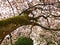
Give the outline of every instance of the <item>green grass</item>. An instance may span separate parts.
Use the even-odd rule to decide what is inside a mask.
[[[23,37],[20,38],[16,41],[14,45],[33,45],[33,40],[29,38]]]

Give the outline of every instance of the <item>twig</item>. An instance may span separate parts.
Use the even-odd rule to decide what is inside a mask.
[[[7,0],[11,7],[14,15],[15,16],[14,10],[10,2],[8,1],[10,0]]]
[[[39,26],[44,29],[51,31],[51,30],[56,31],[60,31],[60,28],[56,29],[45,27],[37,23],[36,23],[33,25]]]
[[[0,45],[4,39],[3,37],[0,42]]]
[[[11,45],[12,45],[12,38],[11,33],[9,34],[10,38]]]
[[[53,5],[51,4],[37,4],[33,6],[28,8],[29,9],[24,10],[23,12],[18,15],[20,15],[26,11],[28,12],[28,10],[37,6],[42,5]],[[41,7],[38,9],[43,9]],[[46,9],[45,8],[45,10],[46,10]]]

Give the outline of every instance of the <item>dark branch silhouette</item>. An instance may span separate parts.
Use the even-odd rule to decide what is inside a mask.
[[[14,15],[15,16],[14,10],[10,2],[8,1],[10,0],[7,0],[11,7]]]

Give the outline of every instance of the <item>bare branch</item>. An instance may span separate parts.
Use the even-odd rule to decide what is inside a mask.
[[[0,45],[4,39],[3,37],[0,42]]]
[[[10,38],[11,45],[12,45],[12,37],[11,33],[9,34]]]
[[[37,26],[39,26],[44,29],[47,30],[52,31],[50,30],[56,31],[60,31],[60,28],[56,29],[45,27],[37,23],[34,24]]]
[[[7,0],[11,7],[14,15],[15,16],[14,10],[10,2],[8,1],[10,0]]]

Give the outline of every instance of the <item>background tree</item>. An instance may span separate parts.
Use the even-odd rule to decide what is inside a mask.
[[[2,40],[7,34],[10,34],[12,31],[21,26],[23,26],[23,25],[32,25],[32,27],[30,29],[31,29],[30,33],[28,35],[30,35],[32,33],[32,29],[34,26],[38,26],[42,28],[42,30],[47,30],[50,31],[52,34],[55,35],[56,33],[54,31],[60,31],[60,27],[59,27],[60,25],[59,25],[59,20],[60,20],[59,16],[60,17],[60,15],[59,14],[57,14],[57,12],[59,12],[59,11],[55,12],[59,8],[54,6],[56,6],[55,3],[52,3],[52,4],[51,3],[50,4],[49,3],[45,3],[43,2],[43,4],[40,4],[39,3],[35,5],[34,6],[29,3],[28,3],[29,4],[29,8],[23,11],[22,11],[22,13],[19,13],[19,11],[18,11],[18,16],[13,17],[6,19],[0,21],[0,27],[1,29],[0,29],[0,34],[1,34],[0,37]],[[50,40],[49,39],[46,39],[46,37],[43,38],[44,39],[47,41],[47,45],[49,45],[49,43],[52,43],[52,42],[56,44],[55,42],[58,42],[58,41],[56,41],[56,39],[54,38],[54,36],[52,36],[54,39],[53,39],[55,42],[52,41],[50,42]],[[7,0],[10,5],[12,9],[14,14],[14,11],[11,4],[10,4],[9,0]],[[57,23],[54,23],[57,20]],[[40,35],[42,38],[43,36]],[[36,13],[33,12],[35,11]],[[16,7],[17,10],[17,7]],[[57,8],[57,9],[54,8]],[[45,22],[45,23],[42,23]],[[37,13],[39,13],[37,14]],[[33,16],[31,17],[31,16]],[[53,20],[55,20],[53,21]],[[53,11],[54,11],[54,12]],[[53,13],[52,12],[53,12]],[[56,14],[55,13],[56,13]],[[15,15],[15,14],[14,15]],[[30,14],[31,14],[31,15]],[[57,23],[58,23],[58,24]],[[55,34],[54,34],[55,33]],[[47,36],[48,37],[48,36]],[[51,40],[52,40],[52,39]]]

